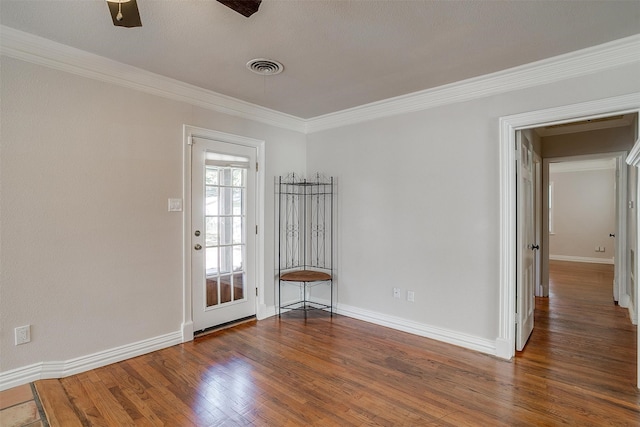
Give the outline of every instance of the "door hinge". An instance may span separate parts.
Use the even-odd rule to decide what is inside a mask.
[[[256,225],[255,229],[255,233],[257,236],[258,232],[258,225]]]
[[[259,170],[259,164],[260,163],[256,162],[256,172],[260,171]]]
[[[257,287],[255,288],[256,292],[256,298],[258,295],[258,288]]]

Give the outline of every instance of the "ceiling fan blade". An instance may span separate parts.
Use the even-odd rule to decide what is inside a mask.
[[[114,26],[130,27],[141,27],[142,25],[140,16],[136,0],[130,0],[130,1],[122,3],[107,1],[107,2]],[[122,19],[118,21],[117,17],[119,10],[119,6],[122,15]]]
[[[216,0],[219,2],[246,17],[249,17],[256,12],[257,12],[262,0]]]

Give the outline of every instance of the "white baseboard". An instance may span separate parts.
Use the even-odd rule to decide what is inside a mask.
[[[638,314],[633,301],[629,298],[629,302],[627,308],[629,312],[630,318],[633,325],[638,325]]]
[[[502,358],[510,359],[512,355],[505,356],[498,354],[495,342],[485,339],[454,331],[425,324],[356,307],[338,303],[333,306],[334,313],[371,323],[447,343],[488,354],[495,355]],[[329,300],[317,299],[316,297],[315,301],[322,304],[329,304]],[[277,307],[274,307],[274,314],[277,314]]]
[[[490,340],[446,329],[408,320],[343,304],[337,304],[336,313],[368,322],[417,335],[484,353],[498,356],[495,342]]]
[[[65,361],[56,361],[42,362],[0,373],[0,391],[42,379],[61,378],[104,366],[165,348],[182,343],[182,332],[179,331],[129,344]]]
[[[620,307],[627,308],[630,306],[631,302],[630,296],[625,293],[626,294],[622,294],[619,298],[618,304]]]
[[[610,264],[614,264],[614,258],[603,258],[581,257],[577,256],[555,255],[549,255],[549,260],[566,261],[586,263]]]
[[[268,306],[265,304],[261,304],[258,309],[257,318],[258,320],[262,320],[276,315],[277,311],[275,306]]]
[[[502,359],[511,360],[515,353],[515,344],[508,340],[501,338],[496,339],[495,348],[496,348],[495,352],[495,356]]]
[[[189,321],[187,322],[183,322],[181,327],[182,333],[182,343],[186,342],[191,341],[194,339],[194,330],[193,321]]]

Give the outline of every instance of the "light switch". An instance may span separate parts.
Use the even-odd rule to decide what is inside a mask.
[[[182,199],[176,198],[169,198],[168,201],[168,211],[171,212],[181,212],[183,208],[182,207]]]

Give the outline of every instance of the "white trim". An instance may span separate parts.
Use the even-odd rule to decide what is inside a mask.
[[[0,391],[41,379],[61,378],[87,371],[159,350],[181,343],[182,332],[178,331],[167,334],[87,355],[65,361],[51,362],[42,362],[0,373]]]
[[[618,302],[619,306],[624,308],[628,308],[631,301],[631,299],[629,295],[625,293],[623,294],[621,294]]]
[[[448,329],[417,322],[394,316],[344,304],[339,303],[333,306],[334,310],[334,314],[338,314],[367,322],[420,336],[488,354],[496,355],[496,344],[494,341],[455,331]],[[329,304],[329,300],[317,299],[315,301],[322,304]],[[282,304],[285,305],[299,301],[294,299]],[[272,315],[277,315],[277,308],[272,306],[274,314]]]
[[[258,308],[257,316],[257,320],[263,320],[270,317],[277,315],[277,310],[275,306],[271,305],[272,306],[268,306],[265,304],[260,304]]]
[[[630,166],[640,167],[640,139],[637,139],[635,142],[633,147],[629,154],[625,160],[627,164],[632,165]],[[639,120],[640,121],[640,117]]]
[[[640,34],[505,70],[336,112],[309,119],[304,119],[253,104],[169,78],[12,28],[0,25],[0,54],[17,59],[89,78],[122,86],[215,111],[303,133],[309,133],[406,113],[425,110],[433,107],[471,100],[581,76],[640,62]]]
[[[499,156],[500,160],[499,173],[500,214],[499,265],[499,324],[497,342],[501,343],[499,356],[506,359],[513,357],[515,353],[515,294],[516,278],[515,273],[516,251],[515,243],[516,239],[516,196],[515,192],[516,172],[516,158],[515,143],[517,130],[573,121],[579,118],[588,119],[623,113],[636,113],[640,111],[640,91],[626,95],[565,106],[501,117],[499,121]]]
[[[638,311],[640,307],[640,287],[637,280],[639,263],[638,256],[638,245],[640,242],[640,210],[636,206],[636,234],[635,238],[636,242],[635,255],[635,265],[632,267],[635,274],[633,285],[635,286],[635,301],[631,300],[628,308],[630,315],[632,324],[638,325]],[[640,167],[640,138],[636,140],[631,151],[627,157],[626,161],[630,166]],[[640,390],[640,328],[637,328],[637,340],[638,344],[637,359],[636,363],[637,367],[637,385]],[[635,197],[636,203],[640,198],[640,174],[636,174],[636,193]],[[640,119],[636,119],[636,135],[640,135]]]
[[[305,132],[305,120],[283,113],[192,85],[103,57],[44,38],[8,27],[0,25],[0,53],[6,56],[81,76],[137,90],[170,99],[187,103],[214,111],[300,132]]]
[[[627,294],[626,296],[628,299],[628,303],[627,307],[629,314],[631,322],[634,325],[638,325],[637,311],[636,311],[634,302],[633,301]]]
[[[307,132],[310,133],[390,116],[425,110],[434,107],[486,97],[595,73],[640,62],[640,34],[629,37],[501,71],[441,86],[316,117],[307,121]]]
[[[611,264],[612,266],[614,263],[614,258],[606,258],[584,257],[579,256],[557,255],[553,255],[549,254],[549,260],[564,261],[576,262],[583,263]]]
[[[335,312],[338,314],[409,333],[454,345],[492,355],[496,355],[496,344],[494,341],[426,324],[420,323],[389,315],[360,308],[343,304],[337,304]]]
[[[191,153],[191,142],[193,137],[216,140],[225,143],[242,145],[255,148],[257,152],[257,162],[259,166],[256,175],[257,179],[256,188],[256,223],[258,227],[258,233],[256,237],[256,284],[258,288],[258,296],[256,300],[256,316],[259,320],[263,316],[268,317],[264,311],[265,304],[264,267],[265,217],[265,141],[256,139],[188,125],[183,125],[183,198],[185,202],[183,212],[183,305],[182,342],[193,341],[193,324],[191,278]]]

